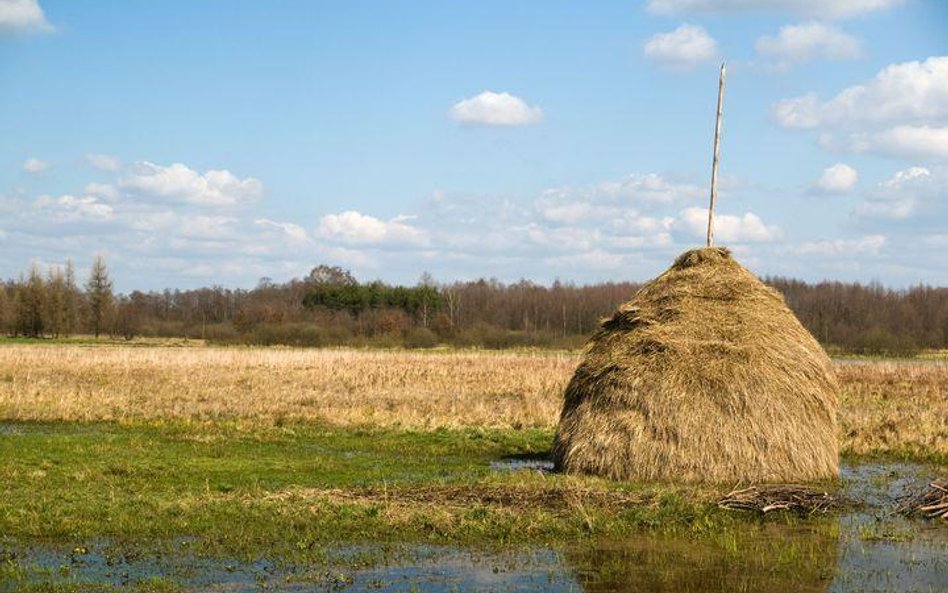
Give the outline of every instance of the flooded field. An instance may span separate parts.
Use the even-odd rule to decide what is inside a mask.
[[[0,590],[109,590],[116,588],[146,591],[430,591],[613,591],[742,591],[927,592],[948,591],[948,525],[905,519],[892,513],[896,500],[931,478],[931,468],[910,463],[862,463],[844,467],[841,494],[852,502],[845,511],[831,517],[776,517],[710,535],[642,535],[586,541],[549,548],[520,547],[497,549],[395,544],[326,547],[319,562],[296,563],[290,558],[234,558],[204,557],[191,551],[193,540],[181,538],[160,554],[102,539],[63,546],[0,540]],[[546,471],[543,462],[519,461],[494,465],[496,471]]]

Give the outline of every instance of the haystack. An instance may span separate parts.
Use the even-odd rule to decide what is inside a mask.
[[[566,390],[565,402],[553,447],[555,468],[568,473],[594,474],[614,479],[721,482],[808,481],[838,476],[837,411],[837,385],[828,356],[787,307],[782,297],[735,261],[726,248],[702,248],[683,253],[665,273],[647,284],[605,321],[589,343],[582,360]]]

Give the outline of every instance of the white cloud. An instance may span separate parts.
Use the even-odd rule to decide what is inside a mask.
[[[256,225],[273,229],[279,231],[281,235],[293,242],[300,243],[309,243],[310,239],[305,229],[301,226],[294,223],[286,222],[279,222],[264,218],[260,218],[253,221]]]
[[[922,239],[922,243],[929,247],[933,247],[941,249],[948,249],[948,234],[935,234],[926,236]]]
[[[785,127],[803,129],[816,127],[820,124],[819,111],[819,98],[813,93],[798,98],[782,100],[773,105],[772,110],[774,116],[779,124]]]
[[[533,124],[542,120],[543,114],[539,107],[528,105],[523,99],[505,92],[497,93],[490,91],[484,91],[476,96],[460,101],[453,106],[449,112],[450,117],[459,123],[471,125],[502,126],[519,126]]]
[[[907,169],[898,171],[890,178],[883,183],[884,187],[898,190],[919,181],[931,178],[931,171],[924,167],[913,166]]]
[[[833,125],[871,123],[895,123],[924,122],[948,118],[948,56],[930,57],[923,62],[914,61],[889,65],[878,73],[874,79],[867,83],[846,88],[829,101],[823,103],[814,95],[780,101],[773,107],[778,122],[786,127],[811,128],[820,125]]]
[[[116,172],[120,170],[121,166],[121,162],[117,157],[103,154],[90,153],[86,155],[86,160],[89,165],[97,169],[108,172]]]
[[[716,41],[700,26],[685,24],[670,32],[657,34],[648,39],[644,45],[643,50],[646,57],[664,67],[675,70],[690,70],[702,63],[716,59],[719,55]]]
[[[783,235],[779,227],[766,225],[756,214],[748,212],[741,216],[715,213],[714,222],[714,233],[716,240],[723,242],[767,242],[777,240]],[[708,210],[705,208],[691,207],[683,210],[673,226],[696,238],[705,238],[707,231]]]
[[[905,158],[925,158],[948,159],[948,127],[914,126],[901,125],[875,132],[853,132],[841,139],[831,135],[820,140],[825,147],[840,149],[852,152],[877,154]]]
[[[857,239],[847,240],[842,239],[811,242],[802,243],[793,250],[799,255],[814,255],[829,256],[862,254],[869,255],[878,255],[887,243],[887,238],[883,235],[869,235]]]
[[[114,214],[113,207],[100,201],[94,196],[75,196],[66,194],[56,198],[46,195],[40,196],[35,202],[36,207],[43,211],[56,222],[75,222],[80,221],[99,222],[111,220]]]
[[[647,9],[652,13],[665,15],[719,13],[759,11],[777,11],[817,18],[830,19],[848,18],[875,11],[887,9],[903,4],[906,0],[648,0]]]
[[[944,179],[938,179],[942,176],[933,176],[929,169],[917,166],[895,172],[888,180],[881,183],[875,193],[856,208],[856,215],[862,219],[905,220],[916,216],[920,210],[931,204],[936,204],[944,200]]]
[[[188,239],[217,241],[224,240],[230,240],[238,238],[236,232],[235,226],[237,222],[237,218],[221,216],[193,215],[183,217],[178,228],[178,236]]]
[[[177,221],[178,217],[173,211],[159,211],[155,212],[137,213],[130,217],[129,223],[129,227],[134,230],[149,233],[153,233],[172,229]]]
[[[110,184],[106,184],[97,182],[90,182],[85,186],[84,191],[85,194],[97,196],[109,201],[117,201],[120,197],[120,193],[116,187]]]
[[[14,249],[2,257],[81,258],[101,250],[122,254],[126,262],[117,277],[127,288],[157,288],[215,283],[249,286],[264,274],[279,281],[302,274],[316,262],[348,266],[360,277],[381,275],[386,281],[412,281],[426,268],[445,281],[487,275],[506,280],[527,277],[546,282],[556,277],[583,282],[622,277],[644,279],[658,274],[681,249],[704,242],[706,187],[672,175],[641,174],[585,185],[554,187],[527,199],[436,191],[417,217],[384,218],[352,210],[327,214],[311,229],[289,219],[265,218],[256,210],[209,210],[188,199],[142,199],[155,194],[125,188],[118,182],[132,175],[126,168],[109,178],[86,184],[84,192],[27,201],[22,198],[0,198],[7,243]],[[904,168],[873,188],[858,185],[864,203],[854,207],[848,228],[860,228],[859,233],[834,235],[835,240],[785,243],[778,220],[763,220],[755,212],[719,213],[716,217],[717,241],[742,253],[741,261],[764,273],[788,273],[809,278],[832,265],[850,266],[833,272],[864,280],[867,273],[890,282],[915,282],[922,271],[893,276],[888,267],[925,252],[932,263],[912,270],[937,270],[935,251],[923,238],[943,236],[946,166]],[[748,188],[725,185],[728,193],[743,194]],[[193,281],[183,277],[183,269],[195,275]],[[743,203],[748,196],[735,195],[736,201]],[[884,252],[884,261],[871,257]]]
[[[622,255],[599,249],[572,254],[544,258],[545,263],[557,269],[576,269],[609,271],[618,270],[622,268],[626,260]]]
[[[836,194],[847,193],[853,190],[858,182],[858,172],[852,167],[843,163],[838,163],[825,169],[815,184],[815,189],[824,193]]]
[[[50,168],[51,164],[34,157],[32,157],[25,160],[22,166],[23,171],[33,174],[34,173],[38,173],[46,170]]]
[[[859,217],[868,218],[894,220],[899,220],[906,219],[912,216],[915,210],[916,206],[914,198],[909,195],[903,198],[882,200],[868,200],[859,205],[856,212]]]
[[[830,100],[823,102],[814,94],[780,101],[773,106],[774,117],[783,127],[803,129],[824,128],[820,142],[826,147],[849,151],[908,157],[948,158],[948,56],[930,57],[923,62],[914,61],[889,65],[868,82],[846,88]]]
[[[762,36],[756,42],[755,47],[758,53],[777,69],[785,69],[794,64],[806,62],[816,59],[845,60],[858,58],[863,55],[862,46],[857,39],[834,26],[816,22],[808,22],[795,25],[782,26],[776,36]]]
[[[595,217],[597,208],[586,202],[560,203],[556,201],[542,202],[541,200],[537,205],[540,212],[545,219],[552,222],[567,223],[573,223]]]
[[[37,0],[0,0],[0,33],[35,33],[50,32],[54,29],[47,20],[43,10]]]
[[[176,163],[169,166],[162,166],[147,161],[138,163],[119,181],[119,187],[124,190],[146,196],[188,203],[203,206],[234,206],[255,201],[263,196],[263,184],[257,179],[250,177],[241,179],[227,170],[208,170],[202,175],[182,164]]]
[[[535,206],[548,220],[565,222],[573,219],[611,217],[617,215],[617,208],[627,209],[634,205],[645,206],[666,205],[690,201],[704,196],[706,192],[705,188],[689,182],[676,181],[654,173],[648,174],[633,174],[617,181],[606,181],[583,187],[565,186],[543,190]]]
[[[376,246],[409,246],[420,247],[428,244],[428,237],[424,232],[408,223],[411,217],[399,216],[388,221],[384,221],[369,215],[350,210],[337,214],[324,215],[320,220],[316,232],[318,236],[326,240],[351,245]]]

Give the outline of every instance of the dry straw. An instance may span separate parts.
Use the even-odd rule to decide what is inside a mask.
[[[725,248],[704,248],[683,253],[668,271],[646,285],[601,326],[587,346],[587,350],[568,387],[553,450],[556,467],[568,473],[597,474],[615,479],[725,482],[806,481],[838,476],[837,383],[825,352],[788,309],[781,296],[739,265]]]

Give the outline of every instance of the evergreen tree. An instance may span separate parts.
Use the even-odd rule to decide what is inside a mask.
[[[28,337],[42,337],[44,330],[45,302],[45,284],[38,267],[34,264],[27,279],[20,282],[16,292],[16,320],[17,332]]]
[[[94,335],[97,339],[105,327],[112,307],[113,301],[112,283],[109,277],[104,258],[100,255],[96,257],[86,287],[86,295],[89,307],[90,320]]]
[[[64,281],[65,289],[63,302],[64,320],[62,331],[65,336],[69,336],[76,332],[79,325],[79,306],[81,299],[81,293],[76,283],[75,272],[74,266],[72,260],[68,259],[66,264]]]
[[[47,283],[47,297],[45,303],[46,317],[46,330],[54,337],[59,337],[65,333],[66,318],[65,303],[66,284],[63,270],[59,267],[50,266],[48,270]]]

